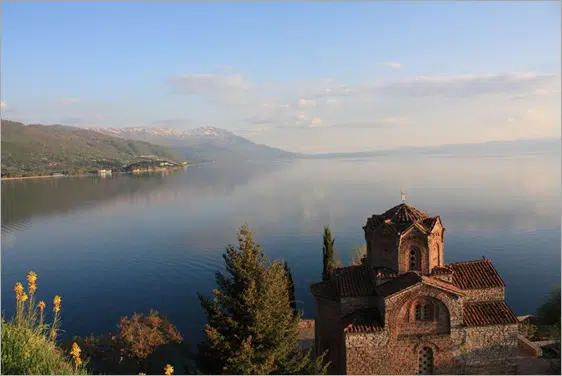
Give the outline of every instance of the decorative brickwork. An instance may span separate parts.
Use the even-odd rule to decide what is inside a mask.
[[[362,265],[336,269],[330,280],[312,285],[311,290],[316,299],[315,343],[317,354],[329,349],[328,359],[332,363],[328,371],[333,374],[410,374],[423,373],[446,374],[509,374],[515,372],[518,346],[517,333],[517,319],[504,300],[505,284],[489,259],[444,264],[443,239],[445,230],[439,217],[429,215],[405,204],[401,204],[380,215],[369,218],[364,228],[367,245],[367,257]]]

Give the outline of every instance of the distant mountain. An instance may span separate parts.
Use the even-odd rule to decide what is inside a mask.
[[[127,140],[120,138],[81,128],[59,125],[25,125],[21,123],[7,120],[1,120],[1,129],[2,176],[20,176],[43,175],[53,172],[67,171],[72,172],[84,172],[90,169],[105,168],[115,168],[141,161],[166,160],[178,163],[186,161],[180,154],[169,148],[140,141]]]
[[[536,139],[534,140],[494,141],[481,143],[461,144],[451,144],[435,146],[421,147],[406,147],[359,152],[343,153],[305,154],[299,154],[299,157],[304,158],[320,159],[325,158],[365,158],[378,156],[421,155],[445,155],[468,156],[500,156],[511,155],[515,153],[543,153],[560,154],[561,150],[561,141],[558,139]]]
[[[167,146],[176,150],[189,160],[196,162],[261,160],[290,159],[294,157],[293,153],[255,143],[245,138],[223,129],[207,126],[185,131],[172,128],[154,126],[156,127],[98,128],[88,128],[101,133],[118,137],[154,143]]]

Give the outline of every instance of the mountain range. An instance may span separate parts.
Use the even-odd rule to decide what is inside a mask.
[[[52,125],[48,126],[39,124],[30,125],[2,119],[1,129],[2,177],[44,175],[55,172],[67,171],[74,173],[79,173],[94,169],[118,168],[134,163],[164,160],[177,163],[181,163],[186,160],[180,154],[170,148],[141,141],[127,140],[107,135],[87,129],[61,125]]]
[[[91,168],[104,168],[150,160],[165,159],[175,162],[182,162],[186,160],[192,163],[213,162],[224,164],[249,161],[268,162],[276,160],[291,160],[297,158],[365,158],[381,156],[449,155],[462,156],[499,156],[517,153],[560,153],[560,140],[556,139],[498,141],[475,144],[463,144],[420,147],[406,147],[388,150],[378,150],[350,153],[304,154],[294,153],[256,143],[223,129],[207,126],[189,130],[182,130],[161,126],[145,127],[111,128],[107,127],[91,128],[82,128],[60,125],[29,125],[2,119],[2,176],[21,176],[46,173],[64,170],[71,171],[80,171]]]
[[[293,159],[296,154],[253,142],[226,130],[210,126],[206,126],[187,131],[164,127],[138,127],[116,128],[101,127],[88,129],[116,137],[148,142],[172,148],[188,160],[192,162],[236,162],[252,160],[266,161],[280,159]]]

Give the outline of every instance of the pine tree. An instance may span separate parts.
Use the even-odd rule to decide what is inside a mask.
[[[323,271],[322,278],[324,281],[328,280],[332,272],[335,268],[335,263],[334,246],[335,238],[332,238],[331,231],[329,226],[324,226],[323,245]]]
[[[293,278],[289,268],[287,262],[284,262],[284,266],[285,272],[287,276],[288,282],[288,292],[289,296],[290,306],[293,310],[295,317],[299,316],[296,304],[295,287]]]
[[[245,224],[239,231],[237,247],[230,245],[223,256],[226,266],[226,274],[217,271],[216,278],[218,288],[213,291],[213,299],[199,295],[199,299],[207,317],[208,322],[205,327],[206,341],[199,345],[199,355],[203,371],[212,374],[326,374],[326,366],[322,365],[323,355],[313,360],[309,355],[303,354],[300,348],[297,329],[299,318],[294,315],[289,299],[288,276],[281,262],[268,262],[263,252],[253,239],[253,235]]]

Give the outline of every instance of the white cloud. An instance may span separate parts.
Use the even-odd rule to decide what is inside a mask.
[[[5,102],[1,101],[0,102],[0,108],[3,109],[7,107],[7,104]]]
[[[394,69],[398,69],[402,67],[402,64],[398,62],[377,62],[378,65],[388,67]]]

